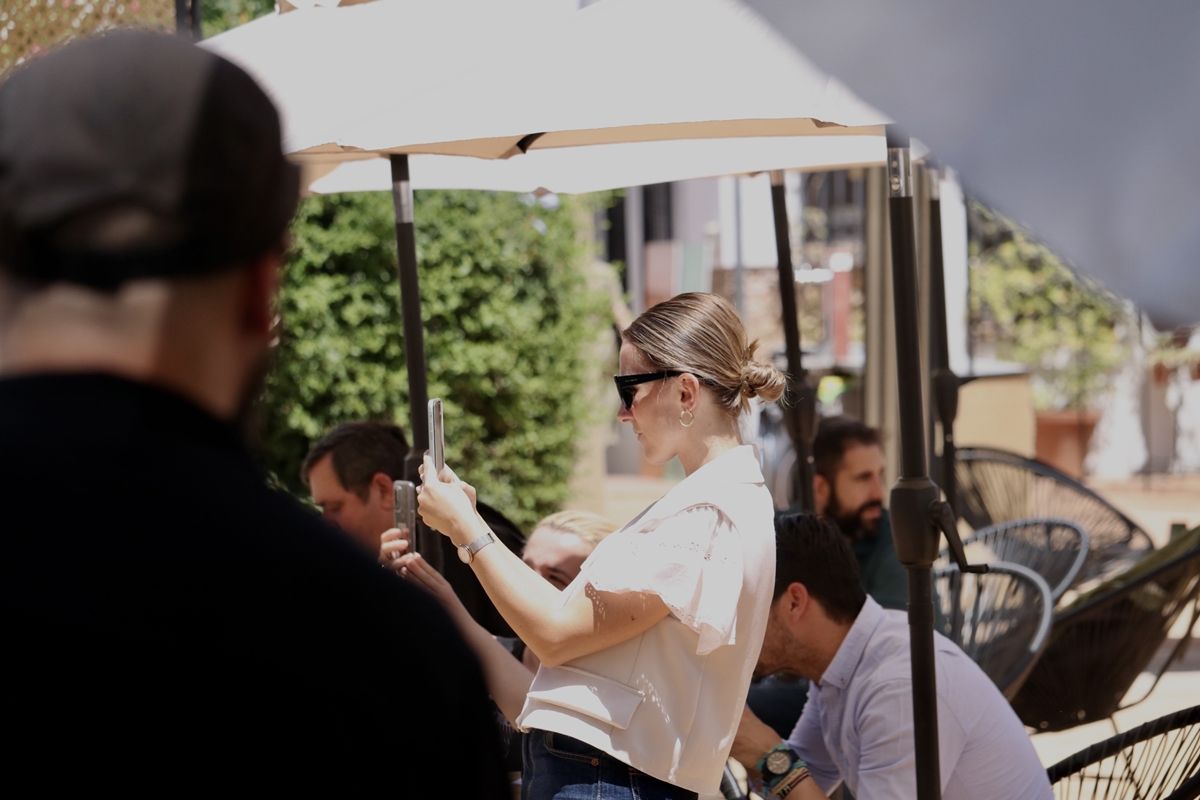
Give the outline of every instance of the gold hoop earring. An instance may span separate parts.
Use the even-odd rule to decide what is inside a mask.
[[[682,409],[679,418],[680,425],[685,428],[690,428],[694,423],[694,413],[687,409]],[[686,416],[686,422],[685,419],[685,414]]]

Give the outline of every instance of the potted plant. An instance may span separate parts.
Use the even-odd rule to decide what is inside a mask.
[[[1148,357],[1154,379],[1160,385],[1166,385],[1172,374],[1179,370],[1185,370],[1192,381],[1200,379],[1200,348],[1189,346],[1192,333],[1189,329],[1184,328],[1168,334],[1162,334],[1149,352]]]
[[[1128,353],[1122,337],[1128,317],[1119,301],[1094,284],[1074,274],[1050,250],[1007,221],[978,207],[973,210],[973,252],[970,300],[975,333],[992,343],[997,357],[1022,363],[1030,369],[1034,391],[1037,457],[1077,477],[1082,475],[1089,444],[1099,418],[1098,403],[1111,386],[1111,378]]]

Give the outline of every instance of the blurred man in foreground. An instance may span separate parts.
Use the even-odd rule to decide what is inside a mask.
[[[0,561],[6,690],[0,708],[10,783],[28,775],[45,788],[71,783],[149,787],[320,785],[335,779],[342,790],[378,778],[415,797],[438,796],[453,770],[455,791],[464,798],[506,795],[479,667],[437,604],[385,571],[292,500],[269,490],[241,440],[240,424],[258,391],[270,343],[286,231],[298,197],[298,171],[282,157],[278,116],[264,94],[241,69],[174,36],[127,31],[70,44],[15,71],[0,88],[0,496],[4,502],[4,557]]]

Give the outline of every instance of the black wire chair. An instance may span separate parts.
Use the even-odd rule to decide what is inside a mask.
[[[1052,599],[1056,602],[1075,582],[1085,562],[1089,548],[1089,537],[1079,524],[1063,519],[1046,518],[1018,520],[989,525],[962,539],[969,563],[1009,562],[1029,568],[1043,578],[1049,586]],[[949,563],[949,551],[943,551],[938,562]]]
[[[1145,531],[1093,491],[1060,471],[1042,462],[998,449],[973,447],[958,450],[956,455],[957,513],[977,530],[1000,523],[1033,518],[1057,518],[1074,522],[1086,531],[1089,541],[1088,555],[1076,581],[1085,582],[1119,572],[1153,548],[1153,542]]]
[[[1101,719],[1141,702],[1152,692],[1167,669],[1184,654],[1200,613],[1200,528],[1194,529],[1144,559],[1136,567],[1077,598],[1055,618],[1048,645],[1011,703],[1024,724],[1041,731],[1062,730]],[[1122,702],[1136,677],[1150,666],[1176,620],[1191,607],[1186,633],[1154,668],[1154,679],[1147,691],[1135,700]]]
[[[1050,590],[1044,579],[1031,570],[1020,565],[998,562],[989,564],[988,573],[961,573],[955,565],[938,567],[934,574],[936,625],[940,632],[959,646],[1010,699],[1018,690],[1044,648],[1051,625],[1053,606]]]
[[[1056,797],[1060,800],[1116,800],[1120,798],[1135,798],[1139,800],[1192,800],[1200,795],[1200,705],[1164,716],[1093,745],[1059,762],[1047,770]]]

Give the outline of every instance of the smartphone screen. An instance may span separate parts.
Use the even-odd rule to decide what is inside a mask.
[[[438,474],[440,474],[445,462],[444,451],[443,406],[441,399],[436,398],[428,400],[428,415],[430,446],[430,453]]]

